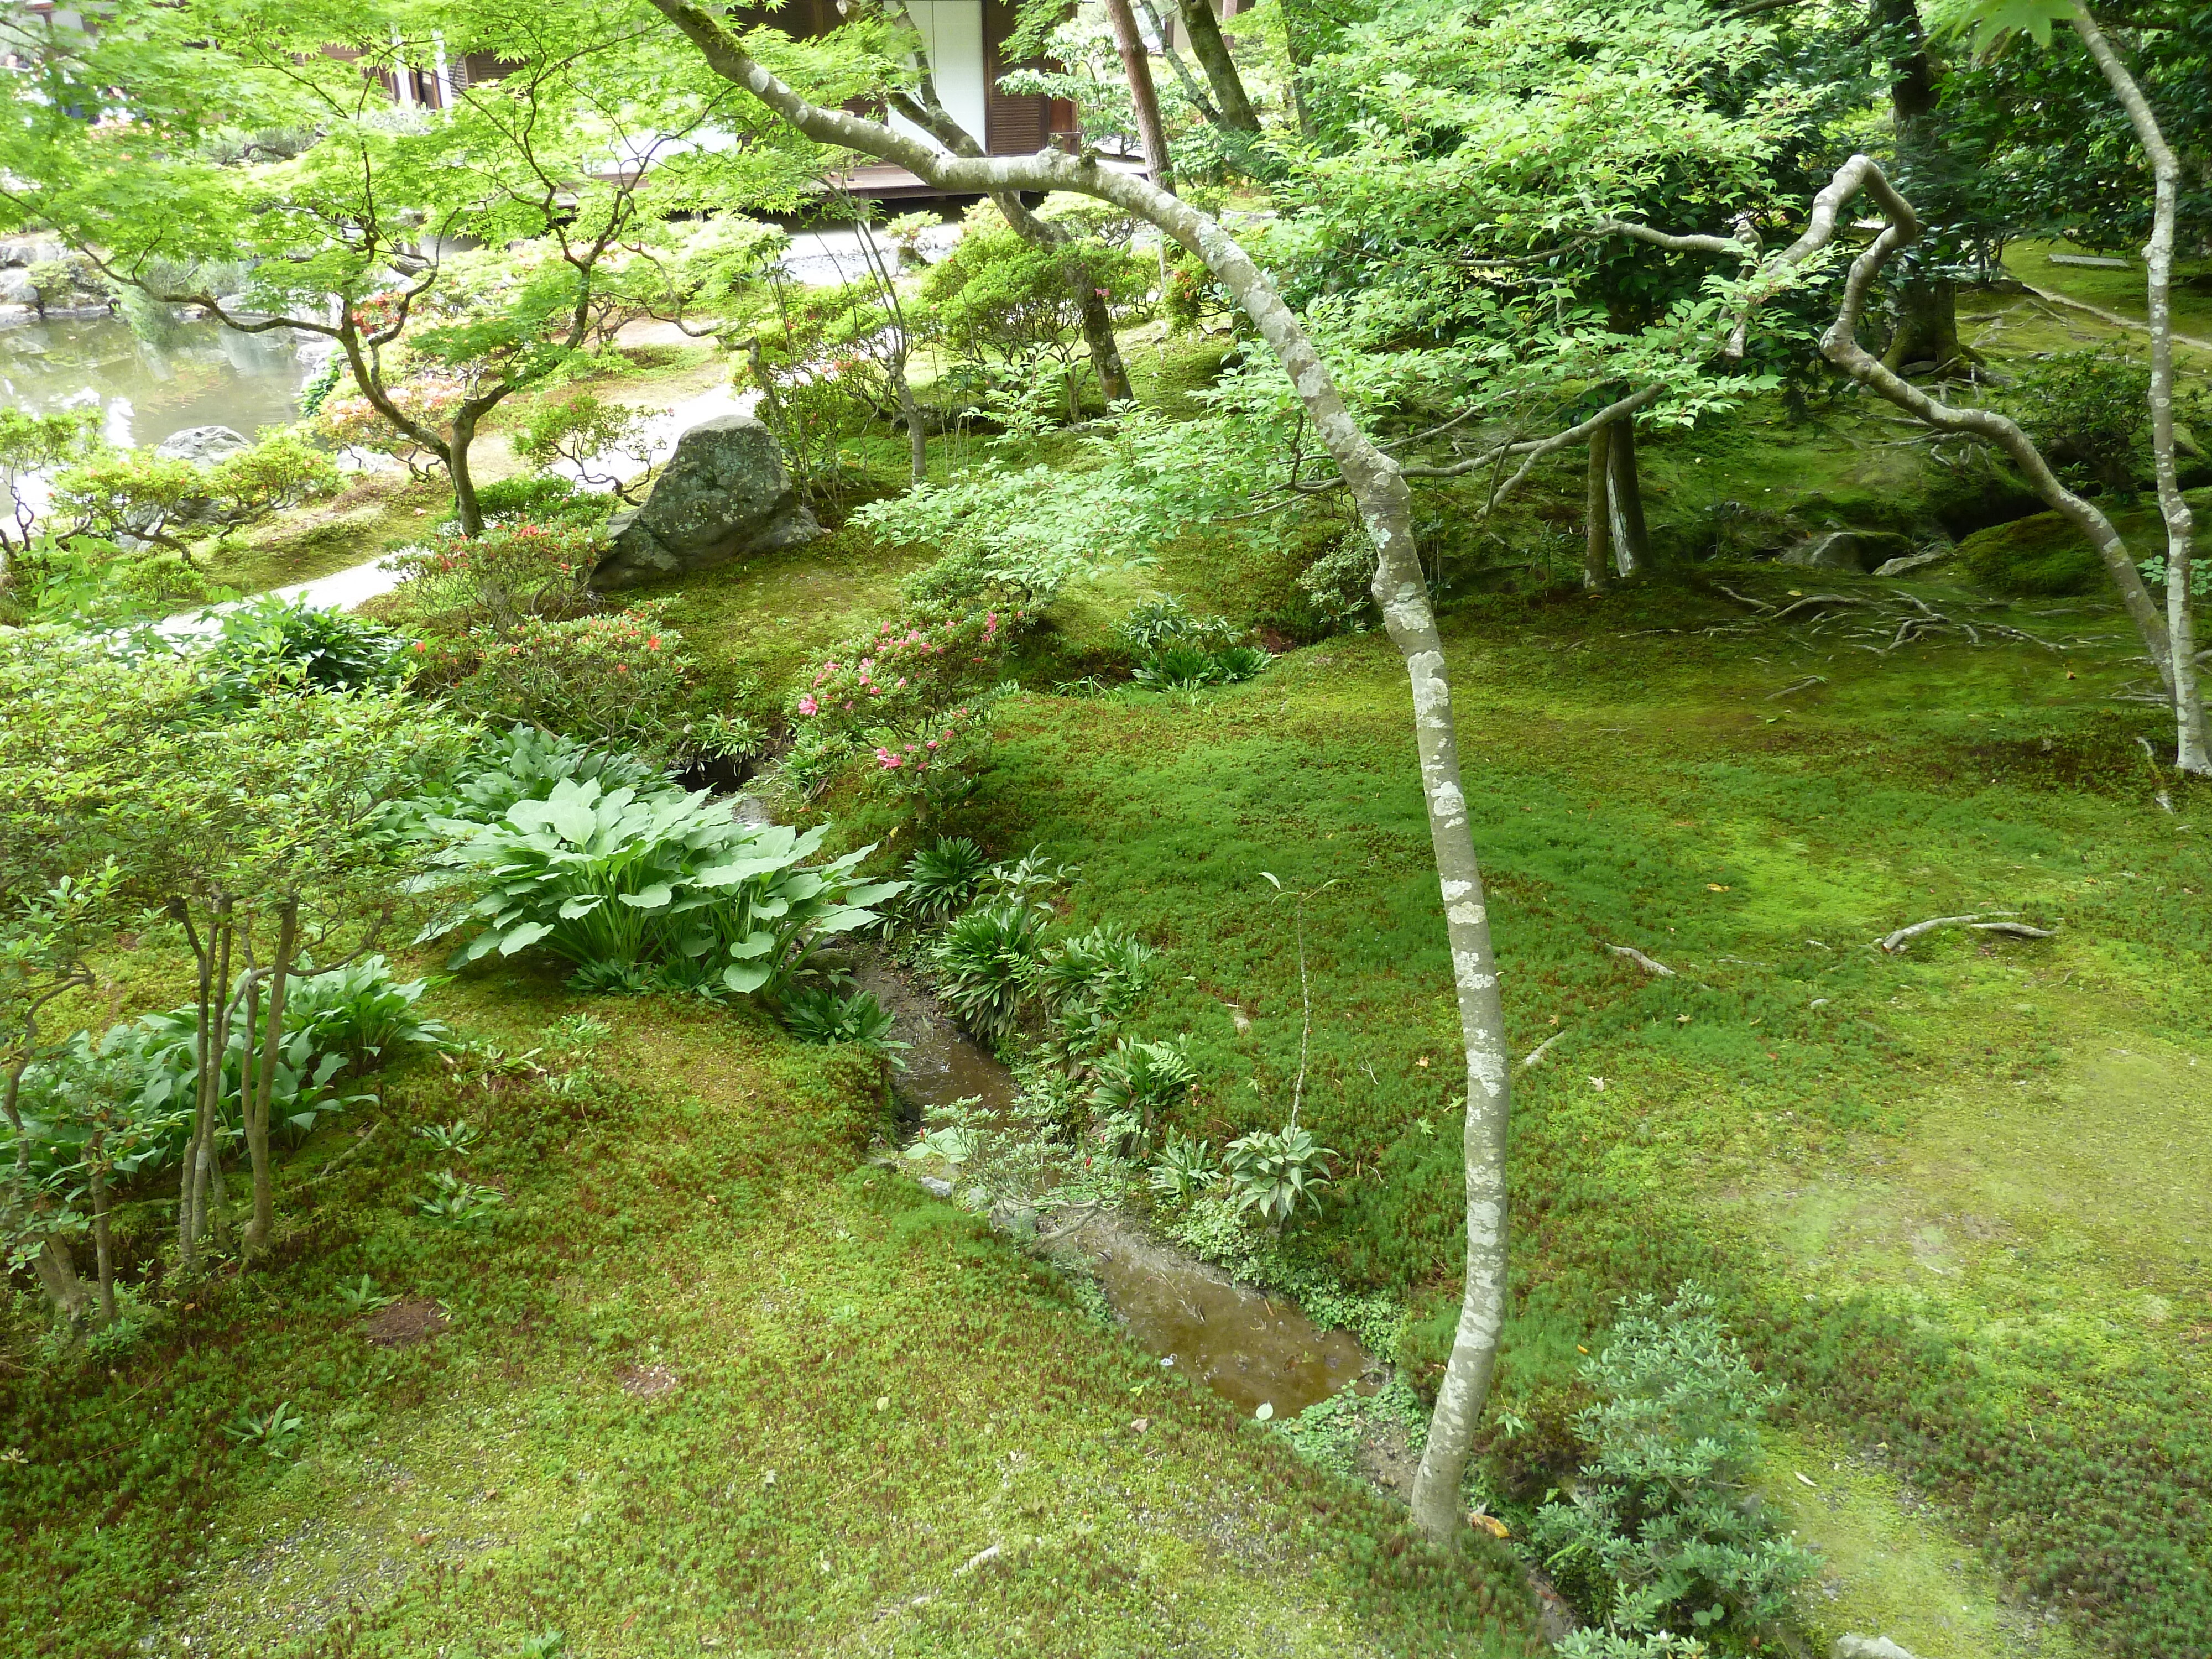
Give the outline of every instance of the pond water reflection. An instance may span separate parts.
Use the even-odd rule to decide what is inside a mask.
[[[211,322],[181,323],[161,345],[142,340],[118,318],[28,323],[0,331],[0,403],[31,413],[96,406],[101,410],[103,435],[113,445],[149,447],[188,427],[220,423],[251,437],[262,427],[295,420],[301,391],[319,366],[328,348],[320,341],[305,342],[288,331],[246,335]]]

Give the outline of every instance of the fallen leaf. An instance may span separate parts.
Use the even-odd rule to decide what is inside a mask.
[[[1146,1432],[1149,1427],[1149,1418],[1139,1417],[1131,1420],[1129,1426],[1132,1431],[1140,1435]]]
[[[1488,1532],[1495,1538],[1504,1540],[1510,1536],[1510,1528],[1497,1517],[1480,1512],[1475,1512],[1469,1516],[1472,1523]]]
[[[1254,1414],[1255,1420],[1264,1422],[1271,1420],[1274,1413],[1272,1402],[1263,1401],[1256,1409]]]
[[[1730,890],[1730,886],[1724,884],[1708,883],[1708,890],[1715,892],[1723,892]]]
[[[1816,1488],[1814,1481],[1809,1477],[1801,1471],[1794,1472],[1797,1480],[1808,1488]]]

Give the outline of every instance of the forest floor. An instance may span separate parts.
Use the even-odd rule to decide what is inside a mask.
[[[1770,1437],[1766,1495],[1830,1563],[1808,1615],[1820,1634],[1881,1631],[1924,1659],[2068,1658],[2146,1614],[2020,1571],[2021,1526],[2098,1542],[2198,1496],[2212,1443],[2212,986],[2205,893],[2212,794],[2158,776],[2136,740],[2171,741],[2118,610],[2102,592],[2003,602],[1946,563],[1895,583],[1725,559],[1602,597],[1514,592],[1442,497],[1446,636],[1516,1053],[1559,1039],[1515,1085],[1516,1313],[1498,1403],[1530,1425],[1487,1448],[1502,1513],[1554,1474],[1578,1356],[1621,1293],[1705,1282],[1791,1395]],[[10,1642],[46,1653],[149,1651],[508,1654],[557,1629],[574,1652],[1222,1653],[1498,1651],[1522,1632],[1466,1637],[1502,1567],[1486,1543],[1444,1568],[1382,1506],[1118,1343],[1010,1245],[866,1162],[875,1085],[741,1017],[571,994],[510,966],[432,993],[445,1018],[550,1061],[555,1076],[473,1082],[424,1065],[392,1079],[382,1118],[277,1273],[236,1283],[111,1383],[96,1432],[33,1425],[19,1451],[82,1458],[82,1514],[0,1570]],[[1109,649],[1112,617],[1149,590],[1257,622],[1290,594],[1298,549],[1239,556],[1196,538],[1060,601],[976,795],[945,829],[1081,864],[1074,921],[1115,920],[1168,953],[1142,1034],[1188,1036],[1205,1083],[1187,1127],[1216,1139],[1281,1119],[1299,1044],[1294,915],[1260,872],[1302,892],[1315,1020],[1305,1122],[1345,1160],[1327,1215],[1302,1243],[1315,1266],[1409,1307],[1401,1364],[1432,1376],[1452,1316],[1457,1039],[1397,659],[1378,634],[1289,650],[1261,680],[1191,697],[1054,693]],[[1764,405],[1645,449],[1654,523],[1693,553],[1727,534],[1715,505],[1851,515],[1960,482],[1849,409],[1795,424]],[[807,657],[893,610],[898,578],[928,556],[841,532],[799,551],[689,579],[672,617],[714,672],[778,692]],[[406,1128],[461,1114],[482,1119],[514,1211],[489,1241],[427,1240],[398,1195],[435,1162]],[[293,1466],[203,1458],[194,1490],[164,1488],[163,1419],[220,1449],[219,1424],[286,1394],[308,1403],[314,1449]],[[1778,608],[1821,592],[1893,595],[2061,645],[1955,632],[1892,649],[1839,606],[1777,622],[1722,587]],[[1973,295],[1963,309],[1993,356],[2068,349],[2113,331],[2027,299]],[[337,1296],[362,1271],[447,1322],[432,1340],[380,1349]],[[2034,942],[1943,929],[1891,956],[1871,941],[1924,917],[2008,911],[2057,931]],[[2113,1445],[2154,1420],[2176,1486],[2129,1488]],[[270,586],[356,562],[416,514],[397,500],[336,563],[255,570]],[[1564,468],[1506,533],[1534,547],[1579,497]],[[1133,350],[1157,396],[1204,374],[1205,353]],[[555,1022],[586,1013],[611,1028],[596,1051],[560,1056]],[[121,1598],[149,1561],[177,1575],[150,1608]],[[855,835],[883,833],[865,802],[831,800]],[[298,1168],[319,1167],[359,1127],[326,1131]],[[1647,977],[1611,946],[1632,945],[1676,971]]]

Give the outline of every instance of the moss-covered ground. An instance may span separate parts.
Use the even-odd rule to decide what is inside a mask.
[[[18,1655],[1007,1654],[1493,1654],[1522,1650],[1518,1581],[1486,1542],[1441,1556],[1360,1486],[1307,1468],[1282,1444],[1090,1321],[1071,1293],[964,1214],[863,1159],[886,1123],[873,1069],[801,1048],[757,1018],[647,1000],[586,1000],[511,973],[438,993],[441,1011],[514,1054],[538,1050],[533,1069],[414,1063],[381,1079],[381,1104],[357,1109],[289,1160],[281,1182],[292,1228],[270,1266],[206,1285],[109,1370],[9,1377],[0,1503],[14,1540],[0,1575],[0,1650]],[[486,1133],[465,1170],[507,1197],[493,1230],[442,1232],[413,1215],[409,1196],[453,1160],[411,1133],[464,1116]],[[289,1461],[237,1446],[224,1429],[286,1400],[305,1423]],[[367,1316],[340,1294],[364,1272],[402,1304]],[[556,1021],[589,1014],[604,1035],[562,1048]]]

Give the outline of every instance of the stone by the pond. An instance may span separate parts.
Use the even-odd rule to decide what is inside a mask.
[[[225,426],[212,424],[185,428],[170,435],[156,447],[155,454],[163,459],[183,459],[198,465],[210,465],[231,454],[252,447],[249,439]]]
[[[1816,535],[1783,551],[1778,562],[1790,566],[1865,574],[1888,561],[1910,555],[1914,550],[1910,538],[1893,532],[1843,529]]]
[[[1837,1639],[1831,1648],[1831,1659],[1914,1659],[1914,1655],[1888,1638],[1846,1635]]]
[[[701,423],[683,433],[668,463],[641,508],[615,515],[607,525],[612,548],[594,572],[594,585],[603,589],[620,588],[805,544],[821,534],[813,515],[802,505],[774,436],[763,423],[748,416],[731,415]]]
[[[951,1195],[953,1188],[951,1181],[927,1176],[916,1177],[920,1184],[936,1196],[949,1199]]]
[[[0,268],[0,302],[35,306],[38,295],[37,289],[27,270],[18,267]]]

